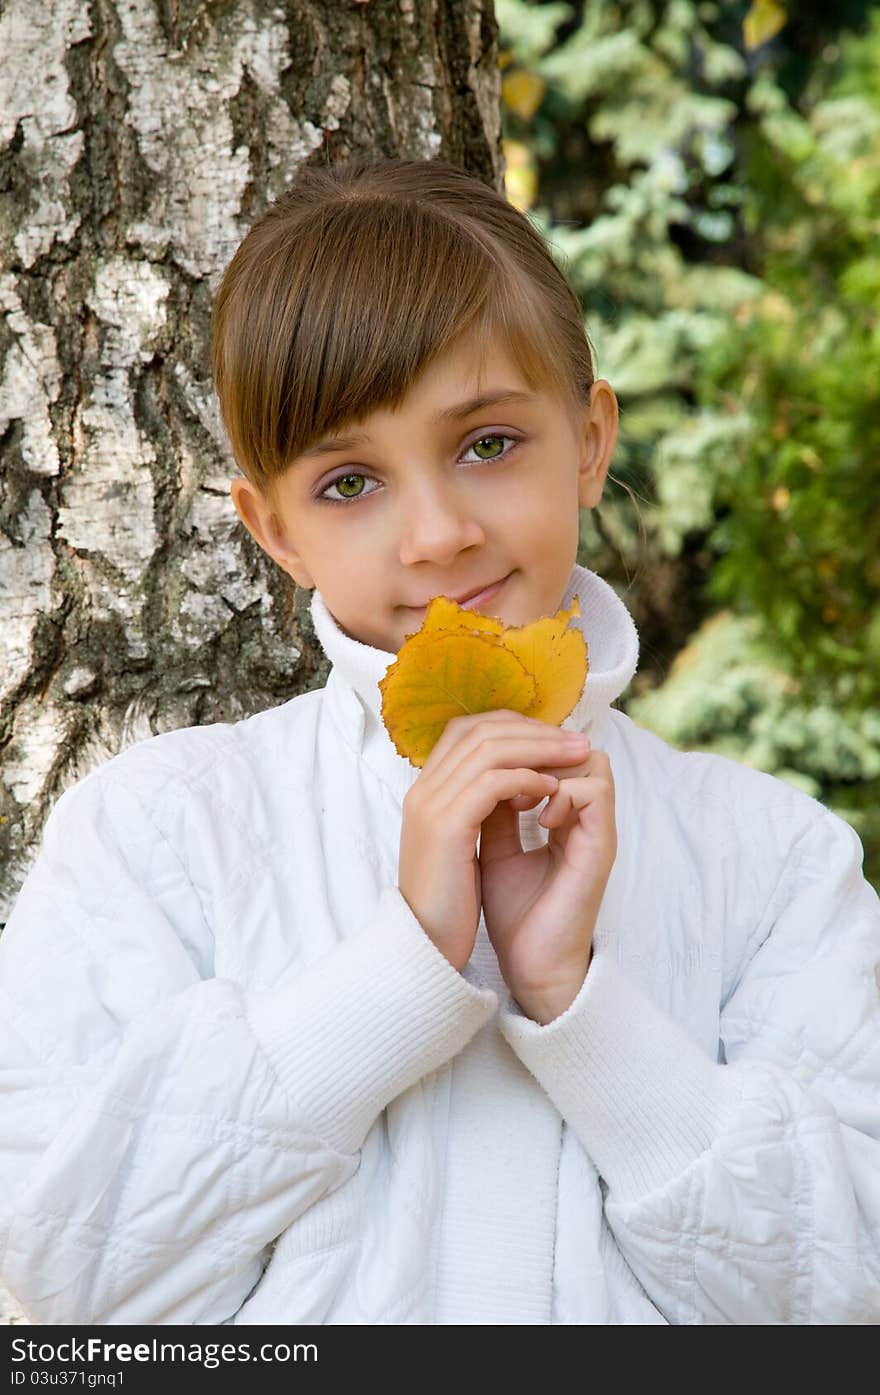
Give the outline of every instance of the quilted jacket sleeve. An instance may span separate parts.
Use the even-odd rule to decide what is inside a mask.
[[[626,1259],[660,1312],[673,1324],[880,1324],[880,903],[862,874],[863,845],[850,825],[827,810],[811,818],[791,848],[777,885],[719,1017],[723,1059],[713,1060],[627,976],[612,954],[596,952],[583,988],[566,1013],[544,1026],[504,1011],[500,1028],[576,1132],[607,1184],[605,1214]]]
[[[261,1278],[266,1246],[309,1207],[353,1176],[365,1135],[387,1102],[456,1054],[497,1007],[496,996],[469,984],[431,944],[396,887],[387,887],[369,921],[328,954],[276,990],[255,993],[211,975],[211,932],[180,860],[110,763],[61,796],[46,823],[41,846],[0,942],[0,1279],[37,1324],[217,1324],[229,1321]]]

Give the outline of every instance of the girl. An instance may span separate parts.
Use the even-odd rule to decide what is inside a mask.
[[[4,1115],[0,1215],[2,1277],[32,1322],[51,1324],[723,1324],[880,1323],[880,906],[861,871],[862,845],[849,825],[794,787],[718,755],[678,752],[612,707],[635,673],[639,641],[630,615],[609,584],[576,561],[580,511],[598,505],[616,438],[617,402],[607,381],[594,381],[578,303],[535,228],[499,194],[444,161],[353,161],[329,170],[306,168],[247,235],[226,271],[216,302],[213,368],[223,416],[242,475],[230,484],[236,511],[259,544],[312,598],[313,625],[332,666],[327,686],[243,721],[165,733],[130,747],[60,796],[0,946]],[[439,593],[520,626],[578,600],[591,665],[579,702],[560,728],[502,709],[452,719],[421,771],[398,755],[382,720],[379,681]]]

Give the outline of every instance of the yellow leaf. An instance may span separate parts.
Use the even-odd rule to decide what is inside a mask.
[[[588,647],[580,629],[567,629],[571,617],[581,614],[577,596],[570,608],[521,627],[505,626],[501,620],[464,608],[443,595],[430,601],[420,630],[408,636],[379,685],[382,695],[382,719],[397,751],[417,768],[422,768],[449,720],[456,716],[506,708],[558,725],[573,709],[581,695],[588,670]]]
[[[557,725],[569,715],[580,697],[588,668],[588,647],[581,630],[567,628],[569,620],[580,613],[579,601],[575,596],[572,608],[522,627],[505,629],[500,641],[520,659],[526,670],[536,678],[536,692],[532,705],[524,711],[526,715]]]
[[[743,21],[742,30],[745,50],[752,51],[770,40],[785,27],[789,17],[785,6],[775,0],[755,0]]]
[[[437,596],[430,602],[419,633],[456,630],[471,631],[478,631],[501,635],[504,629],[502,621],[490,615],[486,616],[479,612],[465,609],[456,602],[443,596]]]
[[[456,716],[502,708],[522,710],[534,700],[535,682],[518,659],[492,636],[474,631],[455,630],[449,633],[418,633],[407,640],[379,686],[383,694],[382,717],[397,751],[419,769],[423,765],[449,721]]]

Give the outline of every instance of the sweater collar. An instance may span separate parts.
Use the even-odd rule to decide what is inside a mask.
[[[419,772],[396,751],[381,719],[381,693],[378,684],[398,655],[363,643],[346,634],[328,609],[318,589],[312,592],[311,615],[315,633],[332,667],[327,684],[350,738],[370,765],[380,765],[398,793],[405,793]],[[563,729],[587,732],[597,739],[609,707],[627,687],[637,669],[639,650],[638,634],[632,616],[613,588],[595,572],[575,563],[560,608],[569,608],[577,594],[581,613],[569,622],[582,630],[588,645],[588,672],[582,694],[571,714],[560,724]]]

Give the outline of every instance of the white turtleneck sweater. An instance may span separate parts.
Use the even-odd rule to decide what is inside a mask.
[[[436,1227],[434,1322],[441,1323],[547,1322],[551,1319],[558,1180],[565,1123],[549,1095],[511,1048],[494,1013],[456,1057],[449,1070],[448,1134],[444,1202]],[[581,697],[561,728],[589,733],[594,746],[601,747],[599,732],[611,703],[628,685],[638,665],[638,635],[630,614],[606,584],[585,569],[576,568],[559,608],[567,609],[579,595],[581,614],[577,622],[589,643],[589,673]],[[340,628],[317,591],[310,607],[316,635],[334,665],[332,681],[360,700],[361,712],[354,713],[364,763],[375,768],[400,802],[420,772],[397,754],[382,721],[379,681],[398,656],[355,641]],[[481,915],[474,951],[462,974],[466,982],[497,994],[507,1030],[525,1046],[529,1039],[528,1027],[505,984]],[[524,849],[539,846],[549,836],[537,821],[546,801],[520,818]],[[635,1307],[650,1321],[663,1321],[633,1283]],[[599,1242],[598,1204],[591,1213],[593,1251]],[[597,1184],[585,1158],[573,1165],[585,1168],[591,1196]],[[399,844],[399,824],[393,835]]]
[[[174,731],[136,744],[80,781],[58,801],[0,944],[0,1074],[5,1092],[0,1170],[0,1277],[33,1323],[418,1324],[880,1322],[880,1129],[878,999],[880,908],[861,872],[861,845],[851,827],[791,786],[721,757],[676,751],[611,707],[637,667],[637,632],[623,603],[600,577],[577,565],[562,604],[578,595],[591,664],[583,694],[565,727],[588,731],[614,771],[619,846],[594,933],[594,960],[568,1011],[543,1027],[523,1015],[508,993],[482,921],[471,960],[459,975],[424,932],[396,885],[402,798],[419,773],[397,754],[381,722],[378,681],[395,658],[347,637],[316,592],[311,606],[317,635],[333,665],[326,687],[240,722]],[[520,817],[524,847],[541,843],[540,807]]]

